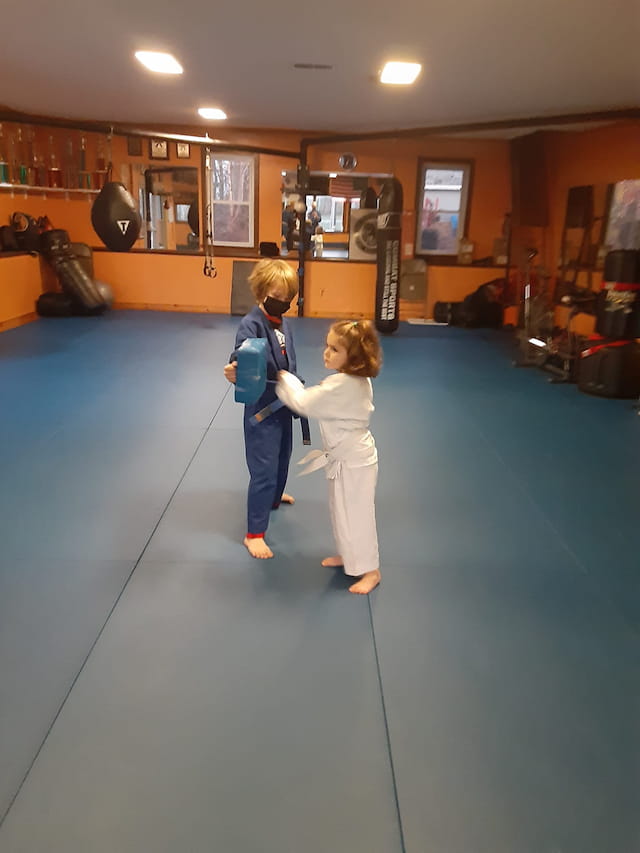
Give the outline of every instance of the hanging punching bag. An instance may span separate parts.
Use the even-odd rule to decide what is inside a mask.
[[[187,218],[188,223],[193,233],[198,237],[200,233],[199,218],[199,204],[197,200],[191,203],[188,211]]]
[[[384,334],[391,334],[398,329],[398,304],[400,265],[401,221],[403,204],[402,187],[397,179],[391,178],[384,181],[379,200],[377,223],[377,267],[375,325],[378,331]]]
[[[109,250],[114,251],[128,251],[133,245],[139,236],[141,224],[141,218],[133,198],[124,185],[119,182],[111,181],[106,183],[95,200],[91,212],[91,219],[94,230]]]

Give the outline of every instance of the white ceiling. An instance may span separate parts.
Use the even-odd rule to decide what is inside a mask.
[[[317,2],[216,2],[212,0],[63,0],[31,0],[13,4],[4,16],[0,71],[0,104],[20,111],[52,117],[122,123],[196,126],[222,137],[225,124],[206,122],[195,114],[199,105],[221,106],[228,114],[227,126],[285,128],[307,131],[363,132],[583,113],[640,106],[640,2],[636,0],[460,0],[454,3],[413,0],[321,0]],[[388,57],[421,61],[424,72],[412,88],[382,87],[376,80],[376,72]],[[173,53],[186,70],[181,77],[150,75],[132,57],[137,49],[162,49]],[[332,70],[296,70],[294,63],[331,64]]]

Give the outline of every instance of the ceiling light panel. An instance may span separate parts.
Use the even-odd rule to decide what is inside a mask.
[[[183,74],[183,69],[179,62],[171,54],[151,51],[136,51],[135,58],[149,70],[156,73],[173,74]]]
[[[380,82],[385,84],[396,85],[409,85],[415,81],[421,70],[421,65],[418,63],[413,63],[392,61],[386,63],[380,75]]]
[[[218,108],[208,107],[204,107],[197,109],[200,116],[206,119],[221,120],[227,119],[226,113],[222,110]]]

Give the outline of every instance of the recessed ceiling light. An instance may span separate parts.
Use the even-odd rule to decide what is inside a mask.
[[[400,85],[409,85],[415,81],[421,70],[421,64],[417,63],[399,62],[393,61],[386,63],[380,74],[380,82],[385,84]]]
[[[224,120],[228,117],[225,112],[218,108],[214,108],[205,107],[197,109],[200,116],[206,119]]]
[[[177,74],[183,74],[183,69],[179,62],[170,54],[160,52],[148,51],[137,51],[135,54],[136,59],[148,69],[156,73]]]

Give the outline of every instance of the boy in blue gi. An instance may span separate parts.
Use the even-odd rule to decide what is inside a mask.
[[[266,559],[274,556],[264,538],[268,525],[270,512],[282,503],[294,504],[294,498],[284,492],[292,448],[292,412],[283,405],[257,423],[251,419],[271,404],[280,405],[275,392],[275,385],[280,369],[296,374],[296,356],[288,320],[284,317],[298,291],[298,278],[296,270],[282,259],[265,259],[257,263],[248,279],[257,305],[242,319],[235,338],[235,349],[224,369],[224,376],[232,383],[236,382],[236,352],[246,338],[267,338],[267,388],[255,403],[245,405],[244,420],[245,453],[250,476],[247,505],[248,523],[244,544],[253,558]]]

